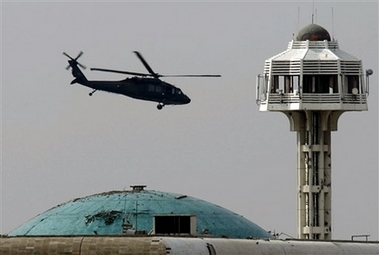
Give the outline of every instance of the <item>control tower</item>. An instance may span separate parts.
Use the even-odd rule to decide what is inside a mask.
[[[367,111],[368,81],[368,75],[372,75],[372,70],[367,70],[364,75],[361,60],[339,49],[337,41],[331,39],[329,32],[317,24],[310,24],[299,31],[295,40],[290,41],[287,50],[268,59],[265,62],[263,75],[257,75],[256,92],[256,100],[260,111],[282,112],[288,117],[290,124],[290,130],[297,132],[297,238],[304,239],[332,239],[331,185],[331,131],[337,131],[337,123],[340,116],[347,111]]]

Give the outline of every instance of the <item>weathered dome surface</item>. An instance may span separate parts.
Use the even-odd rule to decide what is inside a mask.
[[[123,222],[131,225],[133,229],[141,233],[148,233],[152,231],[154,222],[154,216],[159,215],[196,215],[196,235],[209,234],[216,237],[245,238],[270,238],[268,232],[252,222],[235,213],[221,207],[199,199],[184,195],[147,190],[129,191],[112,191],[75,199],[52,208],[30,220],[9,233],[10,236],[83,235],[123,235]]]
[[[328,31],[322,27],[316,24],[310,24],[306,26],[299,31],[296,38],[297,41],[305,41],[307,40],[312,41],[323,41],[325,40],[330,41],[331,39],[330,35]]]

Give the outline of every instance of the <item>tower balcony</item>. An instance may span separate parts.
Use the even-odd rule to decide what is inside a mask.
[[[331,110],[354,111],[366,111],[367,107],[366,94],[347,94],[343,95],[339,94],[311,93],[303,93],[301,96],[298,92],[292,93],[277,93],[267,93],[267,96],[259,99],[257,102],[259,105],[259,111],[275,111],[308,110]]]

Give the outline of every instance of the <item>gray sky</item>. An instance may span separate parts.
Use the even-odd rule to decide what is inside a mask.
[[[283,113],[260,113],[255,102],[255,76],[263,72],[264,60],[285,50],[296,31],[311,22],[312,6],[315,6],[315,22],[328,30],[338,41],[341,49],[361,59],[365,69],[370,68],[374,70],[370,85],[369,111],[344,113],[339,121],[339,131],[332,133],[332,183],[333,239],[346,239],[355,234],[371,234],[371,240],[378,240],[378,1],[322,2],[318,1],[268,2],[200,2],[196,3],[162,2],[136,3],[131,2],[31,3],[1,1],[1,74],[2,116],[1,218],[0,233],[6,233],[47,209],[73,198],[111,190],[121,190],[135,184],[147,184],[149,189],[186,194],[217,204],[244,216],[267,230],[273,230],[296,237],[296,137]],[[163,74],[192,73],[222,74],[222,78],[168,78],[164,80],[178,85],[193,101],[185,106],[168,106],[158,112],[155,103],[140,101],[118,95],[100,92],[89,98],[90,89],[78,85],[70,86],[72,75],[66,70],[67,58],[62,55],[63,50],[74,57],[82,50],[84,54],[79,61],[86,66],[145,72],[144,67],[131,51],[139,50],[155,71]],[[91,72],[88,68],[84,71],[89,79],[123,79],[124,75],[96,72]]]

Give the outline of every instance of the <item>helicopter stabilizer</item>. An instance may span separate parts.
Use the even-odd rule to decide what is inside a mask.
[[[78,79],[76,78],[73,80],[72,80],[70,84],[72,85],[76,83],[78,83]]]

